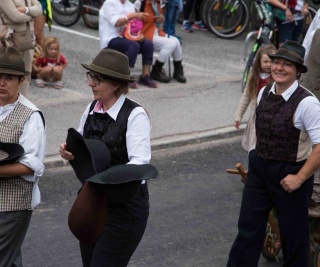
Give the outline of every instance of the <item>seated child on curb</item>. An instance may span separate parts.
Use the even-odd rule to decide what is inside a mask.
[[[40,55],[33,64],[33,68],[37,74],[36,85],[38,87],[44,87],[47,82],[54,82],[54,88],[59,89],[63,88],[63,84],[62,79],[64,69],[67,65],[67,61],[63,54],[60,53],[60,47],[59,40],[55,37],[47,37],[45,40],[42,53]]]

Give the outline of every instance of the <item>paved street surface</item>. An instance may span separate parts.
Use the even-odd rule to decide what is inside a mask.
[[[159,178],[148,181],[150,194],[150,216],[146,232],[128,267],[225,267],[229,250],[237,232],[236,227],[243,185],[239,176],[226,173],[226,168],[233,168],[236,163],[240,161],[247,167],[247,156],[241,146],[239,136],[234,138],[171,149],[154,151],[152,162],[158,169],[160,173]],[[67,224],[67,216],[76,194],[80,185],[70,167],[54,168],[47,171],[40,184],[43,202],[34,212],[29,230],[23,247],[24,267],[81,267],[81,262],[77,242],[69,230]],[[281,267],[282,263],[270,262],[262,258],[258,267]]]

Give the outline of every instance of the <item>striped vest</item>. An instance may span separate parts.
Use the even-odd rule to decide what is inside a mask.
[[[25,210],[31,209],[32,194],[33,186],[33,182],[26,181],[26,180],[20,177],[0,177],[0,212],[10,211]],[[0,141],[7,143],[19,143],[19,139],[22,133],[25,122],[31,115],[35,111],[19,103],[12,111],[0,124]]]

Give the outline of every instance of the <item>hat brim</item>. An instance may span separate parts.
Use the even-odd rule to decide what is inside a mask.
[[[127,202],[132,200],[140,187],[142,180],[146,180],[158,177],[158,171],[155,167],[150,164],[137,165],[133,164],[120,164],[112,167],[86,180],[88,182],[98,185],[103,188],[109,200],[116,202]]]
[[[128,82],[130,83],[136,81],[136,78],[133,76],[126,76],[121,74],[117,74],[113,72],[112,73],[110,72],[109,74],[108,70],[104,71],[104,72],[99,69],[96,69],[87,64],[81,64],[85,69],[98,73],[102,75],[111,79],[111,80],[115,80],[124,82]]]
[[[116,165],[87,179],[86,181],[89,182],[104,185],[112,185],[125,183],[135,181],[147,180],[152,178],[156,178],[158,175],[158,171],[155,167],[150,164],[144,164],[140,165],[132,164],[119,164],[121,165]]]
[[[93,176],[98,173],[107,169],[109,166],[111,160],[111,156],[109,151],[105,143],[99,140],[88,139],[84,139],[82,135],[77,131],[73,128],[69,128],[67,137],[66,141],[67,149],[70,152],[74,155],[74,159],[69,161],[70,164],[74,170],[77,177],[81,183],[84,183],[86,179]]]
[[[307,66],[306,66],[295,60],[290,57],[283,55],[272,54],[268,54],[269,58],[272,60],[274,60],[276,58],[282,58],[290,61],[296,64],[301,68],[301,72],[304,73],[306,73],[308,70]]]
[[[0,142],[0,150],[4,151],[4,152],[8,153],[8,156],[0,161],[0,165],[4,165],[6,164],[18,162],[16,161],[23,156],[25,152],[24,153],[24,149],[20,144],[14,143],[4,143]]]
[[[24,71],[24,72],[17,70],[5,68],[0,68],[0,73],[3,74],[9,74],[21,76],[25,76],[30,74],[30,72]]]

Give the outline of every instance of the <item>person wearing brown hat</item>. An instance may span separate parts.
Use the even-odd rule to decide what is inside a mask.
[[[15,155],[0,145],[1,154],[0,165],[0,256],[0,267],[15,266],[22,267],[21,247],[29,225],[33,209],[40,203],[40,194],[38,184],[39,177],[42,176],[44,169],[45,143],[46,139],[44,118],[40,110],[32,103],[21,94],[19,94],[19,90],[29,72],[25,70],[25,65],[21,53],[16,49],[12,47],[0,48],[0,142],[13,145],[14,144],[21,146],[20,151],[16,150]],[[11,158],[13,159],[8,161],[5,160]]]
[[[307,68],[304,64],[304,47],[298,43],[291,41],[287,41],[276,52],[268,55],[272,60],[271,72],[274,83],[262,89],[258,96],[256,114],[256,131],[257,139],[256,148],[249,153],[249,167],[247,180],[244,188],[238,224],[238,234],[231,249],[227,266],[257,266],[264,241],[269,212],[274,207],[278,217],[284,266],[297,267],[308,266],[310,248],[309,237],[309,226],[308,207],[312,193],[313,183],[313,174],[320,166],[320,102],[309,91],[299,85],[298,80],[301,74],[307,72]]]
[[[150,120],[145,109],[132,100],[126,97],[129,83],[136,79],[130,75],[129,61],[127,56],[115,50],[109,49],[102,49],[90,64],[81,64],[87,71],[88,84],[93,93],[94,101],[87,106],[80,120],[77,134],[75,130],[69,129],[66,143],[60,144],[59,151],[63,159],[69,160],[83,186],[69,214],[69,228],[79,240],[83,266],[126,266],[143,236],[147,223],[149,211],[149,199],[146,179],[156,176],[153,168],[148,166],[151,156],[150,133]],[[102,222],[102,232],[92,231],[83,226],[92,224],[91,228],[101,228]],[[96,213],[98,202],[105,210]],[[88,210],[88,216],[82,216],[81,211]],[[90,162],[96,162],[105,159],[94,167]],[[98,144],[91,144],[90,150],[88,140],[94,141]],[[91,206],[89,210],[81,205]],[[75,217],[82,221],[77,223]],[[106,150],[104,145],[108,148],[110,155]],[[99,217],[99,220],[95,220],[94,216]],[[92,157],[86,151],[91,151]],[[80,233],[82,228],[86,233]],[[106,213],[106,219],[102,213]],[[79,134],[83,136],[83,141]],[[107,170],[103,171],[107,165]]]

